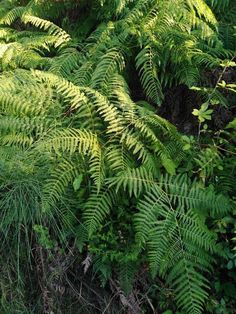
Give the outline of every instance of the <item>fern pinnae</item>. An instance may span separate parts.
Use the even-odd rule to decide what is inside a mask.
[[[91,194],[85,205],[84,209],[83,218],[85,228],[87,229],[88,235],[90,238],[93,234],[93,233],[101,227],[101,224],[104,219],[109,213],[112,208],[113,204],[115,204],[116,197],[114,191],[111,189],[104,189],[98,192],[97,193],[97,189],[95,189]]]
[[[199,209],[206,204],[214,207],[217,197],[212,192],[210,199],[205,200],[207,194],[205,190],[199,200],[199,194],[195,194],[196,202],[183,202],[181,198],[181,194],[188,194],[190,181],[189,183],[184,176],[167,179],[168,175],[165,179],[161,178],[160,183],[153,186],[147,194],[144,201],[141,201],[139,205],[139,211],[135,219],[136,233],[141,245],[146,244],[149,252],[148,254],[153,276],[157,272],[164,277],[167,276],[167,280],[172,283],[176,296],[177,304],[181,307],[188,313],[201,313],[204,301],[207,297],[206,286],[198,270],[209,268],[208,258],[209,252],[216,252],[216,239],[214,233],[209,232],[200,217],[193,209]],[[197,254],[192,247],[198,247],[200,251],[204,251],[204,254]],[[182,298],[185,292],[190,294]],[[167,251],[166,246],[169,248]]]
[[[66,42],[70,41],[71,39],[69,35],[62,29],[53,23],[49,21],[45,20],[35,16],[32,16],[26,13],[22,16],[22,20],[25,24],[29,23],[36,27],[37,27],[46,31],[48,31],[49,34],[55,36],[57,39],[58,37],[56,44],[55,42],[55,47],[58,47]]]
[[[115,187],[117,192],[119,191],[121,187],[122,187],[124,191],[128,190],[130,197],[133,195],[138,198],[142,191],[144,191],[149,188],[149,187],[153,182],[153,178],[151,173],[145,169],[146,168],[142,166],[138,168],[127,168],[122,172],[118,173],[114,178],[109,178],[106,180],[110,187],[116,186]]]
[[[12,25],[12,24],[16,19],[21,17],[23,14],[25,10],[25,7],[17,7],[15,8],[14,8],[5,15],[5,16],[0,19],[0,26],[1,24],[4,25],[10,25],[8,26]]]
[[[98,191],[99,192],[102,187],[104,183],[105,179],[104,155],[100,145],[96,145],[93,149],[91,155],[90,164],[89,162],[90,168],[91,178],[93,179]]]
[[[60,152],[67,152],[71,154],[75,153],[77,149],[81,153],[85,155],[92,152],[94,147],[99,145],[97,141],[97,136],[88,131],[84,130],[70,129],[64,129],[66,130],[60,129],[62,130],[55,130],[40,142],[37,145],[37,149],[43,148],[50,151],[54,151],[58,153]]]
[[[146,45],[137,56],[136,59],[136,66],[140,73],[140,79],[144,89],[146,91],[147,95],[155,104],[160,105],[163,98],[163,96],[160,83],[158,79],[155,66],[153,60],[153,55],[151,47],[147,46]]]
[[[58,202],[64,193],[65,195],[66,188],[68,187],[69,183],[72,183],[72,181],[78,174],[78,166],[65,159],[64,160],[60,162],[57,166],[52,172],[44,187],[42,204],[43,212],[47,212],[48,210],[54,206],[56,206],[57,200]]]
[[[70,77],[72,72],[74,69],[79,67],[78,64],[80,60],[80,57],[78,52],[76,48],[70,47],[61,51],[58,57],[54,58],[50,67],[48,70],[57,75],[60,75],[66,79]]]
[[[112,49],[107,51],[107,53],[103,56],[95,69],[93,74],[91,78],[91,87],[94,88],[98,88],[104,84],[106,85],[111,75],[113,75],[116,70],[119,72],[124,68],[124,60],[123,56],[119,50],[114,48]]]
[[[72,81],[75,85],[80,86],[85,86],[90,84],[91,78],[93,74],[94,68],[95,67],[94,62],[90,61],[86,61],[76,70],[73,72]]]
[[[132,163],[133,162],[131,156],[129,156],[129,153],[125,147],[121,142],[121,144],[114,142],[113,144],[112,142],[106,150],[106,154],[105,157],[110,168],[116,172],[125,171]]]
[[[118,134],[116,133],[121,133],[124,128],[124,127],[122,119],[119,115],[117,108],[108,101],[107,97],[106,97],[97,91],[93,89],[86,87],[82,88],[81,89],[90,100],[96,107],[97,111],[104,121],[108,123],[107,132],[108,134],[113,133]]]
[[[145,195],[143,200],[139,202],[139,213],[136,215],[135,220],[137,239],[140,239],[139,240],[141,244],[144,240],[146,242],[148,240],[150,229],[151,231],[155,227],[156,221],[156,217],[158,213],[161,209],[163,202],[163,200],[165,204],[166,197],[165,195],[157,184],[154,184],[153,188],[149,191]]]

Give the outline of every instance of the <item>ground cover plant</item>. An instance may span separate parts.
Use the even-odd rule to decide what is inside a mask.
[[[163,313],[167,314],[234,313],[236,305],[235,204],[236,131],[235,108],[236,77],[235,70],[236,3],[232,0],[114,0],[75,1],[65,0],[0,0],[0,249],[0,313]]]

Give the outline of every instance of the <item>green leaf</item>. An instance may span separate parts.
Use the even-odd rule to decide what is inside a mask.
[[[208,115],[212,114],[213,110],[211,109],[207,110],[204,112],[204,115]]]
[[[227,269],[230,270],[234,267],[233,262],[231,259],[227,264]]]
[[[200,111],[202,112],[206,111],[208,107],[208,103],[203,103],[201,106]]]
[[[234,120],[227,124],[226,129],[230,129],[231,128],[236,129],[236,118],[234,118]]]
[[[198,109],[194,109],[192,112],[193,115],[195,116],[199,116],[199,110]]]
[[[176,172],[176,165],[171,159],[165,158],[167,159],[162,160],[162,164],[166,170],[169,174],[174,175]]]
[[[83,179],[83,175],[81,174],[74,180],[73,185],[74,191],[78,191],[79,190]]]
[[[186,144],[183,146],[183,150],[186,151],[190,149],[191,147],[191,145],[190,144]]]

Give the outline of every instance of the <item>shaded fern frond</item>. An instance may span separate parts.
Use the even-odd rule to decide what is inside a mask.
[[[211,191],[202,190],[191,184],[185,177],[181,176],[171,177],[167,176],[152,186],[138,206],[139,212],[136,216],[135,222],[136,226],[136,237],[141,246],[147,245],[150,266],[153,277],[157,274],[167,278],[174,290],[177,303],[186,313],[201,313],[204,302],[207,297],[208,282],[201,273],[210,269],[211,259],[210,253],[217,251],[216,240],[216,235],[208,230],[201,216],[201,210],[208,208],[212,213],[219,212],[223,213],[231,207],[224,196],[215,194]],[[220,208],[224,204],[225,208]]]
[[[103,221],[112,209],[112,208],[115,204],[116,199],[116,195],[112,189],[105,189],[97,193],[97,190],[92,191],[89,198],[86,203],[84,208],[83,219],[84,221],[84,225],[88,233],[89,237],[101,228],[102,224]]]
[[[163,95],[160,82],[159,83],[158,77],[156,72],[157,70],[153,60],[153,53],[151,47],[146,46],[137,56],[136,59],[136,66],[140,73],[140,79],[143,87],[147,94],[148,98],[154,102],[155,104],[160,105],[161,102],[163,98]]]
[[[74,178],[78,175],[79,168],[78,165],[76,165],[64,159],[62,163],[61,161],[52,172],[44,187],[43,194],[42,207],[44,212],[46,212],[51,208],[56,205],[57,201],[59,201],[65,193],[67,187],[68,187],[69,183],[72,183]]]
[[[102,88],[102,87],[107,85],[112,74],[113,76],[115,71],[121,72],[124,67],[124,60],[123,56],[119,50],[115,49],[112,49],[107,51],[107,53],[102,56],[101,60],[96,67],[91,78],[91,87],[94,88]]]
[[[127,190],[131,198],[132,195],[136,196],[134,197],[139,197],[141,193],[142,193],[147,189],[153,184],[153,178],[152,173],[145,169],[145,167],[141,167],[137,168],[132,168],[134,169],[128,168],[123,171],[124,172],[118,173],[114,178],[110,178],[106,181],[108,182],[110,187],[114,186],[116,189],[116,191],[118,191],[122,188],[125,192]]]

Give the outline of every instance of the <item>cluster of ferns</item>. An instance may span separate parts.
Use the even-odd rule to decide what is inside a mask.
[[[208,293],[215,256],[221,252],[216,233],[208,228],[207,220],[220,219],[233,209],[228,193],[215,188],[196,174],[190,176],[183,166],[191,158],[209,167],[207,151],[199,157],[186,147],[186,137],[179,133],[175,126],[157,114],[165,98],[165,89],[183,84],[190,88],[198,89],[203,98],[209,97],[209,89],[216,99],[222,100],[225,96],[218,87],[212,89],[205,84],[202,75],[204,70],[224,69],[227,65],[235,66],[233,60],[235,48],[233,21],[236,14],[236,2],[229,0],[174,0],[120,0],[72,1],[32,0],[28,1],[0,0],[0,224],[1,250],[7,247],[11,248],[10,258],[16,263],[19,272],[22,257],[19,252],[26,247],[30,253],[34,244],[33,238],[39,237],[42,246],[47,246],[47,237],[55,238],[59,246],[66,247],[72,241],[81,252],[89,254],[91,261],[89,267],[100,279],[104,287],[113,275],[116,279],[120,288],[127,296],[132,291],[137,273],[147,264],[147,270],[154,280],[158,277],[172,290],[176,308],[187,314],[199,314],[203,312]],[[135,85],[142,91],[136,96]],[[31,252],[26,259],[30,265]],[[42,227],[38,233],[36,225]]]

